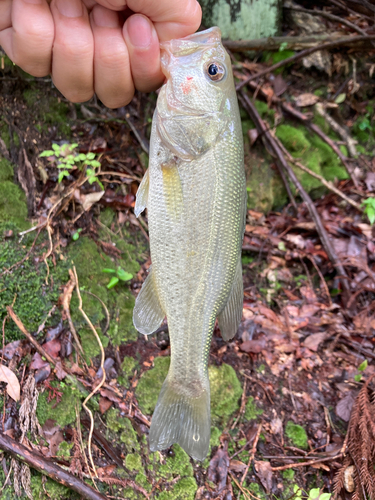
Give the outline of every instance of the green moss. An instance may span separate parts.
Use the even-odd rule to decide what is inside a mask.
[[[173,450],[174,456],[167,456],[164,464],[160,465],[158,471],[158,475],[163,478],[167,480],[171,480],[174,476],[178,475],[182,477],[186,476],[193,477],[193,468],[190,462],[190,459],[186,452],[178,445],[174,443]]]
[[[191,478],[184,478],[179,480],[173,487],[172,491],[163,491],[158,497],[159,500],[194,500],[197,489],[197,484],[194,478],[190,477]]]
[[[275,110],[269,107],[267,103],[264,102],[259,100],[255,100],[255,106],[262,119],[268,119],[273,123],[274,118],[275,114]]]
[[[13,179],[14,174],[13,167],[10,162],[9,162],[4,158],[0,157],[0,182],[8,181],[12,181]]]
[[[287,480],[293,480],[295,475],[295,471],[292,469],[288,469],[282,472],[282,474],[283,478]]]
[[[305,131],[289,125],[282,124],[277,127],[276,135],[281,141],[291,154],[296,153],[300,156],[310,148],[310,142],[306,137],[304,132]]]
[[[306,449],[308,444],[308,440],[306,431],[301,425],[295,424],[291,421],[288,421],[285,429],[285,433],[287,437],[291,440],[294,445],[302,449]]]
[[[131,471],[135,471],[144,473],[144,469],[142,463],[142,459],[140,455],[139,454],[131,453],[126,456],[125,463],[126,468]]]
[[[135,393],[137,399],[140,407],[143,413],[148,414],[152,413],[156,405],[160,390],[168,372],[170,361],[170,357],[159,357],[154,360],[154,367],[143,374],[137,386]]]
[[[26,197],[23,191],[11,181],[4,181],[0,183],[0,225],[7,223],[12,222],[21,230],[27,229],[30,225],[26,220],[28,214],[27,212]]]
[[[211,447],[216,447],[220,445],[220,437],[222,433],[222,430],[216,427],[211,427],[211,431],[210,444]]]
[[[254,401],[254,397],[249,397],[249,398],[246,404],[244,418],[249,421],[252,420],[256,420],[258,416],[263,414],[264,410],[258,407]]]
[[[73,443],[68,443],[64,441],[59,444],[59,445],[57,453],[57,456],[61,457],[66,460],[69,460],[71,455],[71,450],[73,447]]]
[[[224,422],[239,408],[238,401],[242,394],[242,388],[234,370],[230,365],[224,364],[220,367],[210,366],[208,370],[209,374],[211,393],[211,413],[214,421],[217,420]]]
[[[60,402],[56,404],[56,398],[50,402],[47,401],[48,395],[48,390],[39,395],[37,407],[37,416],[40,424],[43,425],[47,419],[55,420],[60,427],[64,427],[75,422],[76,418],[76,408],[77,402],[80,406],[80,395],[77,389],[69,386],[61,387],[61,385],[54,382],[51,385],[55,386],[58,391],[62,391],[62,397]]]
[[[122,363],[121,368],[125,376],[129,377],[133,376],[134,371],[137,367],[137,363],[135,359],[131,357],[125,356]]]
[[[0,278],[0,319],[1,323],[6,313],[6,306],[12,304],[15,297],[14,309],[29,332],[35,332],[46,317],[53,305],[57,303],[61,291],[60,287],[68,281],[69,277],[67,269],[67,263],[57,258],[55,267],[50,260],[50,271],[48,284],[46,284],[47,269],[42,259],[35,259],[36,255],[40,257],[45,249],[40,249],[37,244],[34,253],[20,265],[15,266],[10,273],[5,273]],[[20,262],[26,255],[31,243],[27,243],[25,237],[25,246],[21,245],[14,239],[1,241],[0,233],[0,270],[8,269]],[[24,338],[13,321],[7,321],[5,327],[6,343],[19,338]],[[47,322],[47,327],[59,321],[60,315],[58,310]]]
[[[31,489],[34,500],[77,500],[80,498],[79,494],[68,488],[48,478],[42,478],[42,474],[37,473],[31,476]]]
[[[99,218],[100,222],[109,228],[113,222],[115,218],[115,212],[110,208],[108,207],[101,211]]]
[[[128,418],[124,417],[120,417],[120,413],[118,409],[111,408],[107,413],[107,419],[108,437],[118,440],[123,443],[126,449],[127,453],[138,452],[141,450],[140,445],[138,441],[138,437],[136,432],[133,428],[131,422]]]
[[[148,492],[150,492],[152,488],[152,486],[148,480],[145,474],[141,473],[138,473],[135,478],[135,482],[140,486],[143,488]]]

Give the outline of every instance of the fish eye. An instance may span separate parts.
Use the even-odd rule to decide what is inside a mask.
[[[219,63],[215,62],[211,62],[207,64],[206,69],[207,76],[213,81],[217,82],[222,80],[225,76],[226,75],[226,71],[225,66]]]

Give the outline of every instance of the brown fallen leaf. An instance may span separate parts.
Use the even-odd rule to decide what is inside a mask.
[[[248,466],[244,463],[238,460],[232,459],[234,460],[230,460],[230,462],[229,466],[230,470],[239,473],[244,472],[247,467]]]
[[[304,340],[303,345],[309,349],[316,352],[318,350],[319,346],[325,339],[328,333],[324,332],[320,332],[318,333],[312,334],[310,335]]]
[[[9,396],[17,402],[20,398],[20,385],[16,375],[8,367],[4,365],[0,365],[0,381],[8,383],[6,389]]]
[[[350,417],[354,403],[355,399],[352,393],[351,392],[343,398],[337,403],[335,411],[338,417],[347,422],[350,420]]]
[[[255,461],[254,463],[257,474],[262,484],[268,493],[271,491],[273,474],[270,462],[264,461]]]
[[[106,398],[101,396],[99,402],[99,409],[102,415],[103,414],[112,406],[112,401]]]
[[[297,97],[295,101],[297,106],[300,107],[311,106],[315,104],[319,101],[319,96],[316,95],[311,93],[303,93]]]
[[[226,485],[229,465],[229,458],[227,450],[219,448],[213,458],[211,459],[207,475],[208,480],[212,482],[217,485],[217,492],[219,493],[224,490]]]

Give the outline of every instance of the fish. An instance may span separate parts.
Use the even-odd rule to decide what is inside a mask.
[[[150,142],[149,166],[137,192],[135,210],[137,218],[147,206],[151,260],[152,264],[148,275],[136,299],[133,314],[133,323],[140,333],[149,335],[159,328],[165,317],[167,318],[171,349],[171,360],[168,374],[163,384],[152,418],[149,436],[150,451],[163,450],[177,442],[192,458],[202,461],[208,453],[210,437],[210,390],[208,374],[209,351],[216,318],[223,338],[228,341],[235,335],[242,317],[243,303],[243,290],[241,250],[245,224],[247,198],[241,123],[230,59],[222,44],[220,28],[214,27],[183,38],[161,43],[161,64],[166,80],[159,93],[153,118]]]

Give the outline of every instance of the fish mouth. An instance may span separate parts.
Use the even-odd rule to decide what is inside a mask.
[[[206,49],[207,47],[214,46],[221,44],[221,30],[217,27],[213,27],[206,30],[198,32],[180,39],[174,39],[160,43],[160,48],[162,52],[166,52],[176,57],[187,55],[202,49],[202,45]]]

